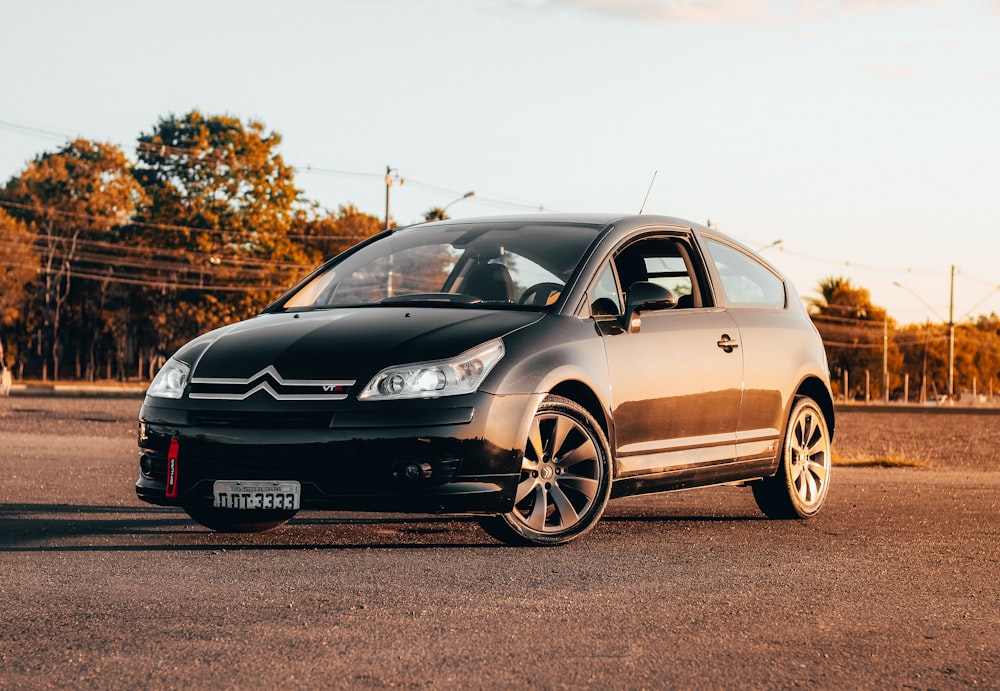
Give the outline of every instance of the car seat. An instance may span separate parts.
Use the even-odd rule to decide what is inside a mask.
[[[503,264],[495,263],[478,264],[469,274],[463,292],[485,301],[500,302],[512,302],[515,292],[514,285],[508,270]]]

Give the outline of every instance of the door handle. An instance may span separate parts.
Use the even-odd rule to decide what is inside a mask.
[[[717,344],[717,346],[727,353],[731,353],[734,349],[739,347],[738,341],[734,340],[727,334],[723,334]]]

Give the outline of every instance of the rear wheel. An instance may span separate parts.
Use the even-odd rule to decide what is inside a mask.
[[[752,484],[753,495],[759,508],[769,517],[781,519],[810,517],[820,511],[828,493],[831,468],[831,441],[825,417],[816,402],[806,396],[795,400],[783,440],[779,469],[776,475]]]
[[[482,520],[481,524],[488,533],[506,543],[520,545],[556,545],[565,543],[589,532],[599,520],[609,499],[613,473],[607,441],[599,425],[582,406],[562,397],[549,396],[540,406],[531,423],[521,468],[514,509],[508,513]]]
[[[231,533],[253,533],[264,532],[278,527],[286,523],[297,513],[293,510],[253,510],[225,509],[208,506],[187,506],[183,508],[191,518],[203,526],[218,532]]]

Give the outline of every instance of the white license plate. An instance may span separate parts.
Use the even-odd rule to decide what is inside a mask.
[[[300,508],[301,487],[298,481],[244,481],[220,480],[214,482],[213,488],[214,500],[214,507],[232,509],[273,509],[296,510]]]

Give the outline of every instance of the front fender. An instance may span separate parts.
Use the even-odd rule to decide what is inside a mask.
[[[594,417],[605,426],[605,431],[613,445],[614,433],[611,412],[611,388],[603,339],[593,320],[549,314],[541,323],[509,335],[504,340],[507,352],[501,364],[484,384],[484,390],[499,395],[527,395],[533,398],[534,403],[520,424],[520,438],[526,438],[534,411],[548,393],[555,392],[572,399],[589,410]]]
[[[610,382],[603,339],[592,320],[550,314],[537,325],[510,334],[504,338],[507,353],[500,365],[484,384],[483,389],[497,395],[529,394],[548,393],[565,381],[577,381],[591,389],[606,406],[610,400]]]

